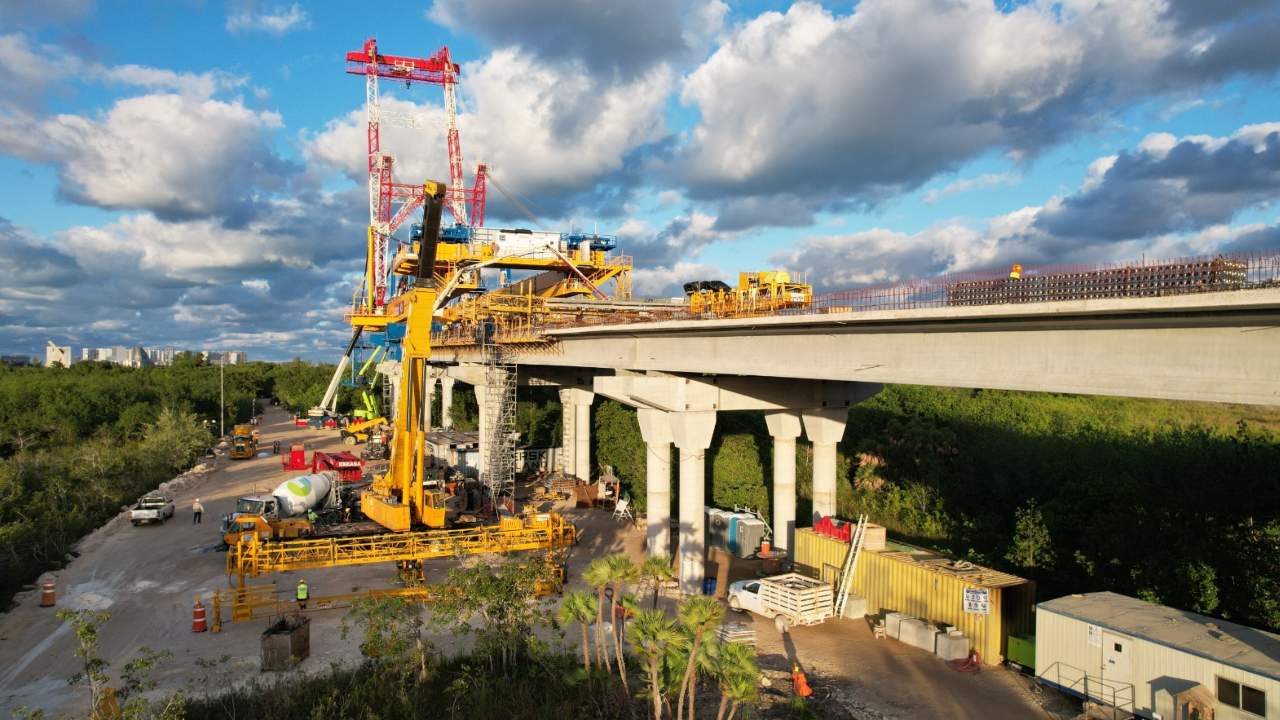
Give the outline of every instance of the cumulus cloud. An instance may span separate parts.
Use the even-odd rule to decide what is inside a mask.
[[[346,207],[319,205],[324,230],[313,232],[289,206],[278,207],[279,220],[231,230],[208,220],[166,222],[149,213],[128,215],[101,227],[77,226],[43,239],[0,219],[0,261],[18,270],[23,281],[20,285],[0,284],[0,329],[13,345],[39,346],[50,335],[69,338],[74,344],[101,345],[126,344],[256,348],[276,358],[332,352],[349,331],[341,321],[345,298],[349,298],[359,273],[359,229],[344,221]]]
[[[716,229],[716,217],[701,212],[693,212],[672,219],[662,228],[656,231],[645,222],[632,220],[623,224],[617,231],[621,250],[634,258],[636,267],[668,267],[682,259],[694,258],[707,246],[715,242],[732,238],[736,234]]]
[[[229,14],[225,26],[227,31],[234,33],[249,31],[257,31],[277,35],[282,35],[294,29],[309,27],[309,16],[299,4],[295,3],[287,7],[278,7],[271,10],[256,11],[250,6]]]
[[[934,204],[941,200],[955,195],[998,186],[1007,186],[1016,184],[1020,179],[1015,173],[987,173],[971,178],[963,178],[955,180],[940,188],[927,191],[922,197],[922,201],[926,204]]]
[[[111,66],[85,59],[64,47],[32,42],[25,33],[0,34],[0,92],[0,108],[34,110],[52,85],[69,82],[98,82],[111,86],[136,87],[154,91],[166,91],[206,99],[219,91],[238,87],[246,83],[243,77],[220,71],[197,73],[180,72],[133,64]]]
[[[824,203],[856,202],[871,205],[915,187],[994,148],[1025,159],[1083,130],[1094,128],[1111,110],[1153,95],[1192,89],[1245,72],[1272,73],[1280,62],[1280,44],[1262,40],[1280,18],[1280,8],[1242,2],[1220,12],[1198,12],[1185,2],[1172,9],[1162,0],[1033,2],[1003,12],[988,0],[864,0],[850,14],[836,15],[813,3],[797,2],[784,13],[766,12],[734,29],[706,62],[684,78],[680,99],[698,111],[700,120],[687,137],[678,167],[692,197],[716,201],[732,196],[791,197]]]
[[[280,188],[291,171],[290,165],[276,155],[270,147],[269,134],[282,126],[278,113],[252,110],[238,101],[226,101],[175,94],[151,94],[121,99],[97,118],[66,114],[43,117],[0,109],[0,150],[35,163],[50,163],[59,171],[59,194],[75,202],[111,209],[146,209],[167,220],[217,216],[233,224],[245,222],[259,201],[259,191]]]
[[[1280,123],[1244,126],[1227,137],[1195,136],[1179,138],[1163,133],[1149,135],[1131,149],[1090,162],[1078,192],[983,221],[952,219],[911,234],[878,228],[848,234],[811,236],[770,259],[777,265],[806,273],[819,288],[831,289],[903,280],[1012,264],[1092,263],[1258,250],[1280,246],[1280,225],[1262,223],[1230,224],[1241,211],[1269,205],[1280,195]]]
[[[1103,165],[1090,165],[1090,173],[1081,191],[1042,211],[1036,221],[1037,227],[1058,237],[1118,240],[1182,231],[1193,231],[1228,221],[1243,209],[1274,201],[1280,192],[1280,122],[1243,127],[1228,137],[1193,136],[1180,139],[1168,134],[1153,134],[1144,139],[1135,150],[1103,159]]]
[[[542,59],[577,62],[590,73],[616,73],[629,77],[640,74],[661,63],[680,59],[705,46],[722,26],[727,7],[721,0],[617,0],[609,3],[592,0],[435,0],[427,14],[432,20],[456,32],[473,33],[496,47],[517,46]]]

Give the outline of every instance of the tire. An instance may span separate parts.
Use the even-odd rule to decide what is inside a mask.
[[[353,446],[357,445],[357,438],[353,435],[347,435],[343,437],[343,443],[349,446]]]
[[[141,522],[137,520],[132,520],[132,525],[136,527],[140,526]]]
[[[788,634],[791,624],[789,619],[785,615],[779,614],[774,617],[774,621],[775,629],[781,634]]]

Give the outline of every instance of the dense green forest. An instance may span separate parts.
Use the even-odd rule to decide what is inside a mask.
[[[893,386],[851,411],[838,465],[839,510],[846,519],[864,511],[900,538],[1036,579],[1041,600],[1068,593],[1107,589],[1265,628],[1280,629],[1280,437],[1280,413],[1272,409],[1095,397]],[[707,498],[717,506],[750,505],[769,515],[772,443],[760,413],[721,413],[709,457]],[[594,455],[597,465],[612,465],[641,508],[645,498],[645,449],[632,410],[612,401],[601,401],[594,407]],[[797,459],[800,525],[810,513],[811,453],[801,441]]]
[[[218,430],[220,390],[219,366],[204,364],[197,356],[183,355],[171,367],[132,369],[101,363],[79,363],[70,368],[0,368],[0,607],[5,606],[16,592],[45,571],[60,566],[77,541],[141,495],[188,468],[210,447]],[[274,397],[295,410],[318,402],[334,368],[299,362],[277,364],[255,363],[225,367],[226,429],[250,417],[256,398]]]

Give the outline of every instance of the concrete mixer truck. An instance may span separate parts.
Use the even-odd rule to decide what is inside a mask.
[[[337,472],[327,471],[293,478],[283,482],[268,495],[245,496],[238,499],[235,511],[223,519],[223,541],[229,546],[256,534],[263,541],[275,539],[306,537],[318,534],[315,519],[321,513],[342,509]]]

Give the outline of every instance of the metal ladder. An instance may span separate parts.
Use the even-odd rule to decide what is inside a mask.
[[[481,439],[488,444],[487,461],[482,478],[496,513],[505,498],[511,498],[514,508],[515,480],[515,419],[517,403],[516,390],[516,365],[505,360],[502,347],[493,340],[492,333],[484,333],[482,348],[485,361],[487,437]]]
[[[842,618],[853,577],[856,571],[857,560],[862,546],[867,522],[867,515],[860,514],[857,523],[850,545],[850,548],[839,578],[834,611],[837,618]]]

